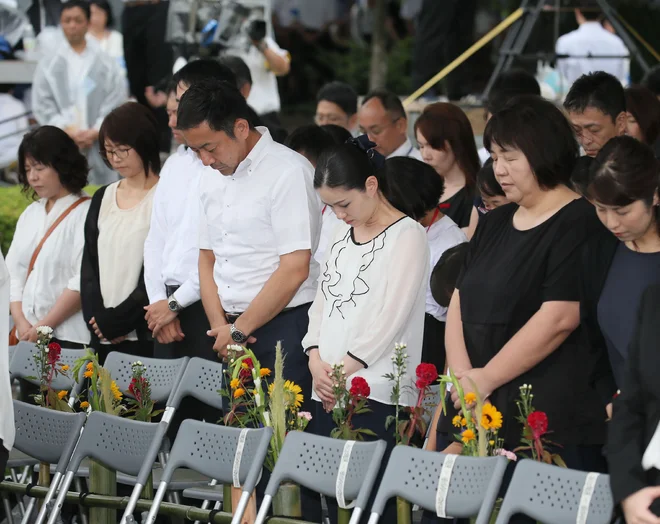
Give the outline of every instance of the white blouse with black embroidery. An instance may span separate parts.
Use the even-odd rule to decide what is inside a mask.
[[[318,291],[309,313],[309,330],[303,341],[303,347],[307,350],[318,346],[321,359],[331,364],[337,364],[348,355],[366,366],[350,377],[361,376],[370,384],[372,400],[391,405],[391,383],[383,376],[393,371],[392,357],[396,343],[407,343],[408,362],[407,373],[411,379],[414,375],[416,366],[420,363],[423,339],[426,289],[429,278],[429,249],[425,231],[417,222],[405,216],[390,226],[372,240],[360,244],[354,240],[352,228],[345,224],[340,226],[327,250],[325,260],[322,265]],[[403,405],[413,405],[415,400],[410,392],[401,400]],[[313,393],[315,401],[320,399]]]

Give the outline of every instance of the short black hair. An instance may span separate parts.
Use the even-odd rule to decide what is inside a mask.
[[[486,162],[480,169],[477,174],[476,181],[477,188],[481,194],[489,197],[506,196],[506,195],[494,174],[493,163],[492,159],[489,158]]]
[[[95,5],[106,12],[107,20],[106,27],[111,28],[114,26],[114,18],[112,8],[107,0],[89,0],[90,5]]]
[[[644,86],[636,85],[632,85],[625,89],[626,103],[626,109],[636,120],[640,128],[645,143],[652,146],[660,135],[660,101],[652,91]]]
[[[317,163],[319,157],[324,150],[334,145],[335,142],[331,135],[320,127],[315,125],[308,125],[297,128],[284,140],[284,145],[308,158],[313,164]]]
[[[166,87],[166,91],[168,96],[173,94],[176,95],[177,88],[178,84],[179,83],[175,82],[174,78],[171,78],[167,84]]]
[[[462,270],[469,246],[469,242],[464,242],[444,251],[444,252],[436,265],[432,270],[430,281],[430,287],[433,298],[441,307],[448,307],[450,303],[459,276]]]
[[[501,74],[491,90],[486,103],[486,109],[491,115],[502,109],[508,102],[512,98],[519,95],[534,95],[541,96],[541,89],[539,83],[533,75],[522,69],[512,69]]]
[[[563,105],[568,112],[583,113],[589,107],[596,108],[604,114],[610,116],[614,123],[619,114],[626,111],[626,104],[624,88],[619,80],[611,74],[601,71],[584,74],[576,80],[568,92]]]
[[[90,20],[91,16],[90,2],[86,0],[69,0],[66,2],[62,3],[60,10],[60,14],[66,10],[76,8],[80,8],[85,14],[88,22]]]
[[[349,116],[356,114],[358,110],[358,96],[355,90],[348,84],[342,82],[334,81],[324,85],[318,92],[317,97],[317,104],[322,101],[327,101],[335,104],[338,106]]]
[[[331,136],[335,144],[342,144],[346,142],[352,138],[352,134],[344,127],[333,124],[327,124],[319,127]]]
[[[400,211],[417,221],[421,220],[430,211],[436,208],[444,191],[444,181],[431,166],[414,158],[402,157],[395,157],[385,161],[383,173],[387,181],[388,192],[385,196],[392,205]]]
[[[506,107],[497,113],[489,120],[484,133],[484,144],[487,150],[492,151],[492,145],[497,144],[503,148],[510,147],[521,151],[528,161],[540,187],[544,189],[551,189],[563,184],[569,186],[570,178],[579,155],[579,148],[572,128],[563,113],[552,103],[536,96],[525,95],[513,98]]]
[[[27,172],[25,166],[27,158],[53,169],[57,172],[61,184],[72,194],[79,194],[87,184],[89,168],[86,157],[82,154],[74,141],[62,130],[53,126],[42,126],[26,134],[21,142],[18,153],[18,180],[22,187],[22,192],[26,194],[32,193],[32,198],[36,198],[36,194],[31,188],[27,179]]]
[[[199,82],[206,80],[211,80],[224,81],[236,86],[236,77],[230,68],[214,59],[200,59],[189,62],[174,74],[172,79],[176,86],[183,84],[189,87],[193,86]]]
[[[245,119],[251,128],[254,128],[253,115],[245,99],[233,83],[215,80],[205,80],[193,84],[185,93],[180,100],[177,116],[177,129],[186,130],[196,127],[206,122],[212,130],[225,132],[231,138],[235,138],[234,127],[237,119]]]
[[[386,89],[377,89],[368,93],[364,99],[362,105],[366,104],[369,100],[376,98],[380,101],[386,111],[389,112],[394,119],[405,118],[407,116],[401,99],[394,93]]]
[[[660,96],[660,63],[651,68],[645,75],[642,81],[642,85],[650,89],[656,96]]]
[[[234,55],[223,55],[218,59],[220,64],[226,66],[233,73],[236,78],[236,85],[239,90],[246,84],[251,86],[253,83],[252,76],[249,68],[243,59]]]
[[[109,140],[118,145],[124,145],[133,148],[141,158],[146,173],[152,172],[159,174],[161,166],[159,140],[160,136],[158,123],[152,111],[145,106],[136,102],[126,102],[109,113],[105,118],[99,131],[99,141],[101,156],[107,165],[111,167],[105,152],[105,141]]]
[[[578,0],[576,7],[579,10],[586,20],[591,21],[595,21],[599,20],[602,16],[602,12],[598,4],[595,0]]]

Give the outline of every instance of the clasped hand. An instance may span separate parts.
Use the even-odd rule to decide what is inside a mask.
[[[231,337],[230,330],[231,326],[228,323],[214,328],[206,332],[208,336],[215,338],[215,342],[212,349],[219,355],[219,358],[226,359],[228,352],[228,346],[236,344]],[[245,344],[251,344],[256,342],[258,340],[253,336],[249,336]]]
[[[469,370],[456,372],[455,375],[459,381],[463,389],[464,394],[471,392],[475,393],[484,401],[491,395],[495,388],[491,378],[485,368],[474,368]],[[455,388],[452,388],[451,395],[451,399],[454,404],[455,409],[461,409],[461,401]]]
[[[185,336],[181,328],[177,313],[170,310],[167,300],[161,300],[143,308],[147,311],[145,318],[148,324],[148,328],[152,331],[153,336],[160,344],[168,344],[182,341]]]

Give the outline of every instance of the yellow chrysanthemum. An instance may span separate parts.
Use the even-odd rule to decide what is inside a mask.
[[[69,369],[69,365],[63,365],[62,367],[61,365],[61,370],[64,371],[68,371]]]
[[[459,415],[455,415],[457,416],[453,417],[452,422],[453,426],[460,428],[461,426],[461,416]]]
[[[91,362],[89,362],[86,367],[87,370],[89,371],[93,371],[94,367],[94,364]]]
[[[502,426],[503,418],[501,413],[491,404],[485,404],[482,409],[482,413],[481,422],[482,427],[487,430],[499,430]]]
[[[475,436],[474,432],[470,429],[466,429],[461,435],[462,443],[467,444],[472,441],[475,440]]]
[[[462,419],[461,417],[461,426],[467,426],[467,420],[464,416]]]
[[[244,360],[241,364],[242,369],[248,370],[249,369],[250,369],[248,365]]]
[[[235,378],[231,380],[230,385],[231,389],[237,389],[240,384],[240,380],[237,378]]]
[[[490,440],[489,443],[490,446],[494,446],[495,445],[495,441],[494,440]]]
[[[470,392],[465,395],[465,403],[468,404],[472,404],[476,402],[477,401],[477,397],[475,393],[471,392]]]
[[[93,371],[89,370],[87,371],[85,371],[83,375],[84,375],[85,378],[91,378],[93,375]]]
[[[112,393],[115,400],[121,400],[123,395],[122,394],[117,385],[115,381],[112,381],[110,388]]]
[[[271,370],[267,368],[261,368],[260,371],[260,375],[261,377],[265,377],[270,376],[271,372]]]
[[[89,408],[90,404],[88,403],[90,402],[84,401],[80,403],[80,408],[84,410]]]
[[[61,400],[65,398],[67,396],[68,392],[64,390],[62,390],[58,392],[58,398]]]
[[[239,388],[235,390],[233,396],[236,400],[237,399],[245,395],[246,392],[245,391],[243,388]]]

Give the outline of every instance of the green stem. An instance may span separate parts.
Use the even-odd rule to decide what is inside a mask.
[[[412,524],[412,511],[410,503],[406,500],[399,497],[397,497],[397,524]]]
[[[94,460],[90,460],[89,485],[90,492],[101,495],[112,496],[116,496],[117,492],[116,472],[106,467],[102,464]],[[95,524],[116,524],[117,520],[117,513],[116,509],[92,508],[89,513],[90,521]]]
[[[340,524],[349,524],[350,519],[351,517],[352,511],[348,509],[338,508],[338,518],[337,523]]]

